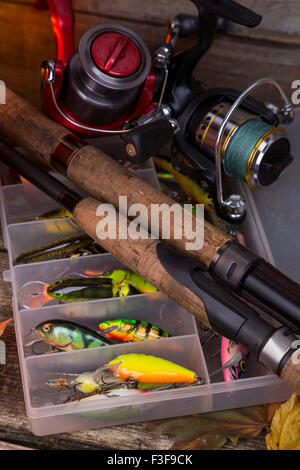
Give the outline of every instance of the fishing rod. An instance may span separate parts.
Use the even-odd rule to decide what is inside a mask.
[[[86,192],[97,199],[104,200],[119,209],[119,196],[127,196],[128,206],[138,203],[144,205],[148,211],[148,223],[145,229],[151,231],[151,204],[172,206],[174,201],[129,171],[102,151],[88,144],[57,123],[47,117],[7,88],[7,105],[0,107],[0,132],[18,145],[24,146],[41,162],[60,171]],[[186,243],[190,241],[184,236],[180,239],[175,238],[176,228],[184,234],[184,219],[182,211],[182,227],[175,227],[171,220],[170,239],[165,241],[169,246],[202,262],[214,278],[242,298],[261,308],[296,333],[300,331],[300,286],[263,259],[238,243],[206,221],[204,221],[204,243],[202,249],[185,251]],[[191,217],[196,228],[196,219]],[[158,234],[162,239],[162,231]],[[155,133],[151,138],[155,139]]]
[[[97,227],[102,217],[96,215],[100,202],[92,197],[83,197],[63,184],[18,153],[4,145],[0,143],[0,160],[22,175],[73,214],[74,220],[78,226],[123,263],[187,310],[205,325],[234,341],[242,344],[253,353],[259,362],[282,378],[296,393],[300,394],[300,367],[299,352],[296,348],[299,343],[296,336],[285,326],[275,327],[261,317],[256,311],[215,281],[202,263],[172,250],[159,240],[149,238],[136,240],[120,238],[118,231],[116,239],[102,238]],[[124,224],[124,216],[118,213],[118,220],[123,219]]]

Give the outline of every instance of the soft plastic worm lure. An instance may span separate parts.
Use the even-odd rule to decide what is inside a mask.
[[[230,340],[225,337],[222,337],[221,346],[221,360],[223,365],[229,361],[238,353],[240,353],[240,360],[236,363],[227,368],[223,368],[224,381],[232,381],[240,379],[244,377],[246,372],[247,362],[250,354],[243,345],[235,343],[235,342]]]
[[[20,223],[31,221],[38,221],[55,219],[62,218],[71,218],[73,217],[71,213],[66,209],[62,207],[57,209],[56,209],[49,211],[48,211],[40,216],[29,218],[25,218],[21,220],[17,221]]]
[[[44,341],[52,347],[61,351],[69,351],[88,348],[100,347],[112,344],[110,340],[83,326],[78,325],[75,323],[63,320],[50,320],[41,323],[35,327],[32,333],[33,337],[39,336]],[[25,348],[26,346],[26,338],[25,340]],[[34,341],[32,345],[34,348]]]
[[[103,253],[105,251],[91,238],[85,234],[77,234],[72,236],[66,237],[44,245],[42,245],[36,248],[22,253],[15,260],[15,264],[25,264],[50,260],[55,259],[60,259],[83,256],[93,254]]]
[[[200,204],[204,205],[206,210],[210,212],[214,210],[214,206],[213,201],[209,194],[202,189],[195,181],[184,175],[176,171],[172,164],[166,160],[158,157],[153,158],[155,164],[160,168],[166,171],[173,176],[187,196],[193,199]]]
[[[119,296],[126,296],[129,294],[131,286],[139,292],[144,294],[158,292],[158,289],[142,278],[138,275],[131,271],[127,270],[116,269],[110,272],[106,272],[99,275],[98,278],[103,279],[112,279],[114,294],[117,295],[117,291]]]
[[[134,342],[140,341],[151,340],[162,338],[166,338],[171,336],[170,334],[158,327],[150,323],[143,321],[132,319],[117,319],[115,320],[111,320],[105,321],[99,324],[99,328],[102,334],[109,338],[116,340]]]

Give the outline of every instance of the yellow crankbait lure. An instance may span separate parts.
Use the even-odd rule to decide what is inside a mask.
[[[132,353],[118,356],[107,364],[107,367],[112,369],[115,376],[123,380],[133,379],[139,382],[157,384],[184,383],[192,384],[198,382],[198,378],[195,372],[168,360],[150,355]]]

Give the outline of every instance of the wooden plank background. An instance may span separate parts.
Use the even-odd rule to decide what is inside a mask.
[[[252,81],[265,76],[271,76],[279,80],[287,93],[291,95],[291,82],[300,78],[299,64],[300,50],[300,17],[297,13],[298,0],[243,0],[239,2],[263,15],[263,23],[257,29],[248,29],[232,24],[227,34],[218,35],[214,45],[196,69],[196,77],[212,86],[231,86],[243,89]],[[33,9],[34,0],[0,0],[0,79],[4,80],[8,86],[39,106],[39,67],[43,60],[55,55],[55,43],[51,28],[49,12]],[[76,23],[76,45],[86,29],[100,23],[117,22],[135,30],[147,43],[151,50],[165,37],[165,22],[180,12],[196,13],[196,8],[190,0],[150,0],[146,1],[134,0],[73,0]],[[182,50],[188,45],[194,42],[195,38],[179,41],[178,50]],[[269,92],[263,89],[259,96],[270,100]]]

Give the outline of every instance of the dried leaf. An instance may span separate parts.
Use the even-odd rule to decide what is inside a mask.
[[[1,322],[0,323],[0,337],[2,336],[5,330],[8,325],[13,319],[14,318],[11,318],[5,321]]]
[[[147,430],[153,433],[166,433],[174,438],[174,444],[172,449],[181,450],[214,450],[219,448],[225,444],[229,438],[234,445],[240,437],[249,438],[257,436],[265,427],[270,425],[271,421],[276,410],[281,404],[275,404],[267,405],[231,410],[221,411],[204,414],[176,418],[169,420],[164,420],[147,423]]]
[[[289,400],[280,407],[275,413],[271,426],[271,432],[266,437],[267,446],[269,450],[300,450],[300,398],[295,392]]]

